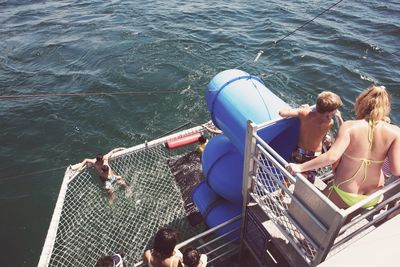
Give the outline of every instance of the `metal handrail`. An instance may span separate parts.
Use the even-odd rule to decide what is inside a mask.
[[[217,231],[227,226],[232,224],[241,219],[241,215],[239,215],[226,221],[212,228],[182,242],[176,245],[176,248],[179,249],[186,246],[207,236],[211,234],[213,234]],[[238,227],[222,235],[216,237],[207,243],[197,247],[198,249],[203,248],[207,245],[215,242],[218,240],[231,234],[239,229],[239,227]],[[208,255],[232,243],[237,241],[237,239],[235,239],[224,243],[224,244],[206,253]],[[226,255],[235,250],[235,248],[229,250],[229,253],[224,252],[209,260],[208,261],[209,263]],[[136,263],[132,266],[137,267],[145,266],[143,261],[139,261],[141,262]]]
[[[394,182],[375,192],[356,204],[346,209],[340,209],[325,195],[317,188],[310,183],[300,174],[294,177],[285,169],[287,162],[267,143],[257,134],[259,130],[276,123],[282,119],[279,119],[258,125],[248,121],[245,161],[249,161],[252,163],[246,165],[252,167],[249,173],[244,173],[243,180],[247,180],[242,185],[246,185],[250,180],[251,182],[249,194],[257,203],[283,235],[287,238],[289,242],[309,264],[313,265],[320,262],[326,258],[328,252],[356,236],[400,207],[399,204],[374,217],[373,219],[365,223],[357,230],[352,229],[352,233],[336,242],[336,238],[356,224],[375,214],[387,204],[399,198],[400,192],[390,197],[375,206],[373,210],[362,213],[351,221],[346,223],[346,219],[350,215],[362,209],[362,207],[373,199],[393,190],[400,184],[400,180]],[[312,221],[321,233],[325,232],[327,236],[316,243],[304,232],[308,228],[294,220],[291,215],[286,211],[287,207],[283,207],[279,201],[269,195],[273,193],[268,190],[269,185],[262,182],[256,173],[260,168],[276,189],[285,192],[287,197],[291,199],[290,203],[301,209],[307,219]],[[271,209],[279,209],[279,214],[287,218],[290,222],[317,251],[314,257],[310,259],[307,258],[290,235],[289,230],[286,225],[280,225],[277,215]],[[334,216],[331,221],[325,222],[314,211],[303,204],[302,197],[309,198],[306,195],[302,196],[306,192],[311,193],[327,207]],[[290,191],[286,187],[281,180],[282,176],[294,183],[297,182],[296,178],[300,180],[299,186],[301,185],[298,196]],[[326,180],[333,176],[331,171],[331,173],[323,175]],[[259,158],[259,154],[265,157],[266,162]],[[266,198],[272,202],[265,203]],[[273,166],[273,170],[269,168],[269,165]],[[303,186],[308,189],[304,192]],[[244,210],[246,204],[244,201]]]

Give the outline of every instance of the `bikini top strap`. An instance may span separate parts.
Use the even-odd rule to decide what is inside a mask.
[[[355,179],[356,176],[362,168],[363,164],[365,167],[365,171],[366,171],[368,166],[363,162],[365,161],[361,159],[362,161],[356,172],[348,179],[339,183],[340,184],[337,184],[338,187],[343,184],[351,181]],[[363,181],[364,181],[366,177],[365,172],[364,175]]]

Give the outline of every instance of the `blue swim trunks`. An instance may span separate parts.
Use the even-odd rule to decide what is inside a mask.
[[[105,185],[106,187],[108,186],[112,186],[112,184],[116,182],[117,178],[117,176],[113,175],[111,175],[113,176],[105,181]]]

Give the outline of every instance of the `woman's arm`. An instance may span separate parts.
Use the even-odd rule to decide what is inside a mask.
[[[349,128],[350,124],[348,120],[342,124],[339,129],[337,137],[334,143],[328,152],[322,154],[316,158],[312,160],[306,162],[302,164],[296,164],[290,163],[286,168],[293,174],[297,172],[303,172],[316,169],[330,165],[334,163],[339,160],[348,146],[350,142]]]
[[[396,127],[398,129],[395,129],[397,133],[396,132],[396,137],[389,149],[388,154],[389,161],[390,165],[390,169],[391,173],[395,176],[400,176],[400,128]]]

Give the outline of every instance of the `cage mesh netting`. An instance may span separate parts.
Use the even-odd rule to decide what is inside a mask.
[[[140,261],[144,250],[151,246],[154,235],[160,227],[169,227],[179,231],[181,241],[204,231],[204,225],[191,226],[187,219],[186,201],[182,198],[183,189],[179,188],[168,164],[172,158],[175,162],[195,149],[195,145],[170,151],[164,147],[165,140],[156,144],[144,145],[138,149],[128,149],[126,154],[117,153],[118,155],[110,160],[110,166],[115,173],[122,176],[129,185],[125,188],[121,186],[116,186],[114,201],[110,204],[106,192],[96,172],[89,168],[81,173],[68,176],[68,170],[64,179],[70,179],[66,184],[65,196],[61,205],[59,220],[54,240],[50,245],[49,255],[45,255],[47,240],[43,251],[39,265],[50,266],[94,266],[98,258],[121,250],[125,252],[125,261],[129,267],[134,263]],[[54,220],[53,214],[52,225]]]

